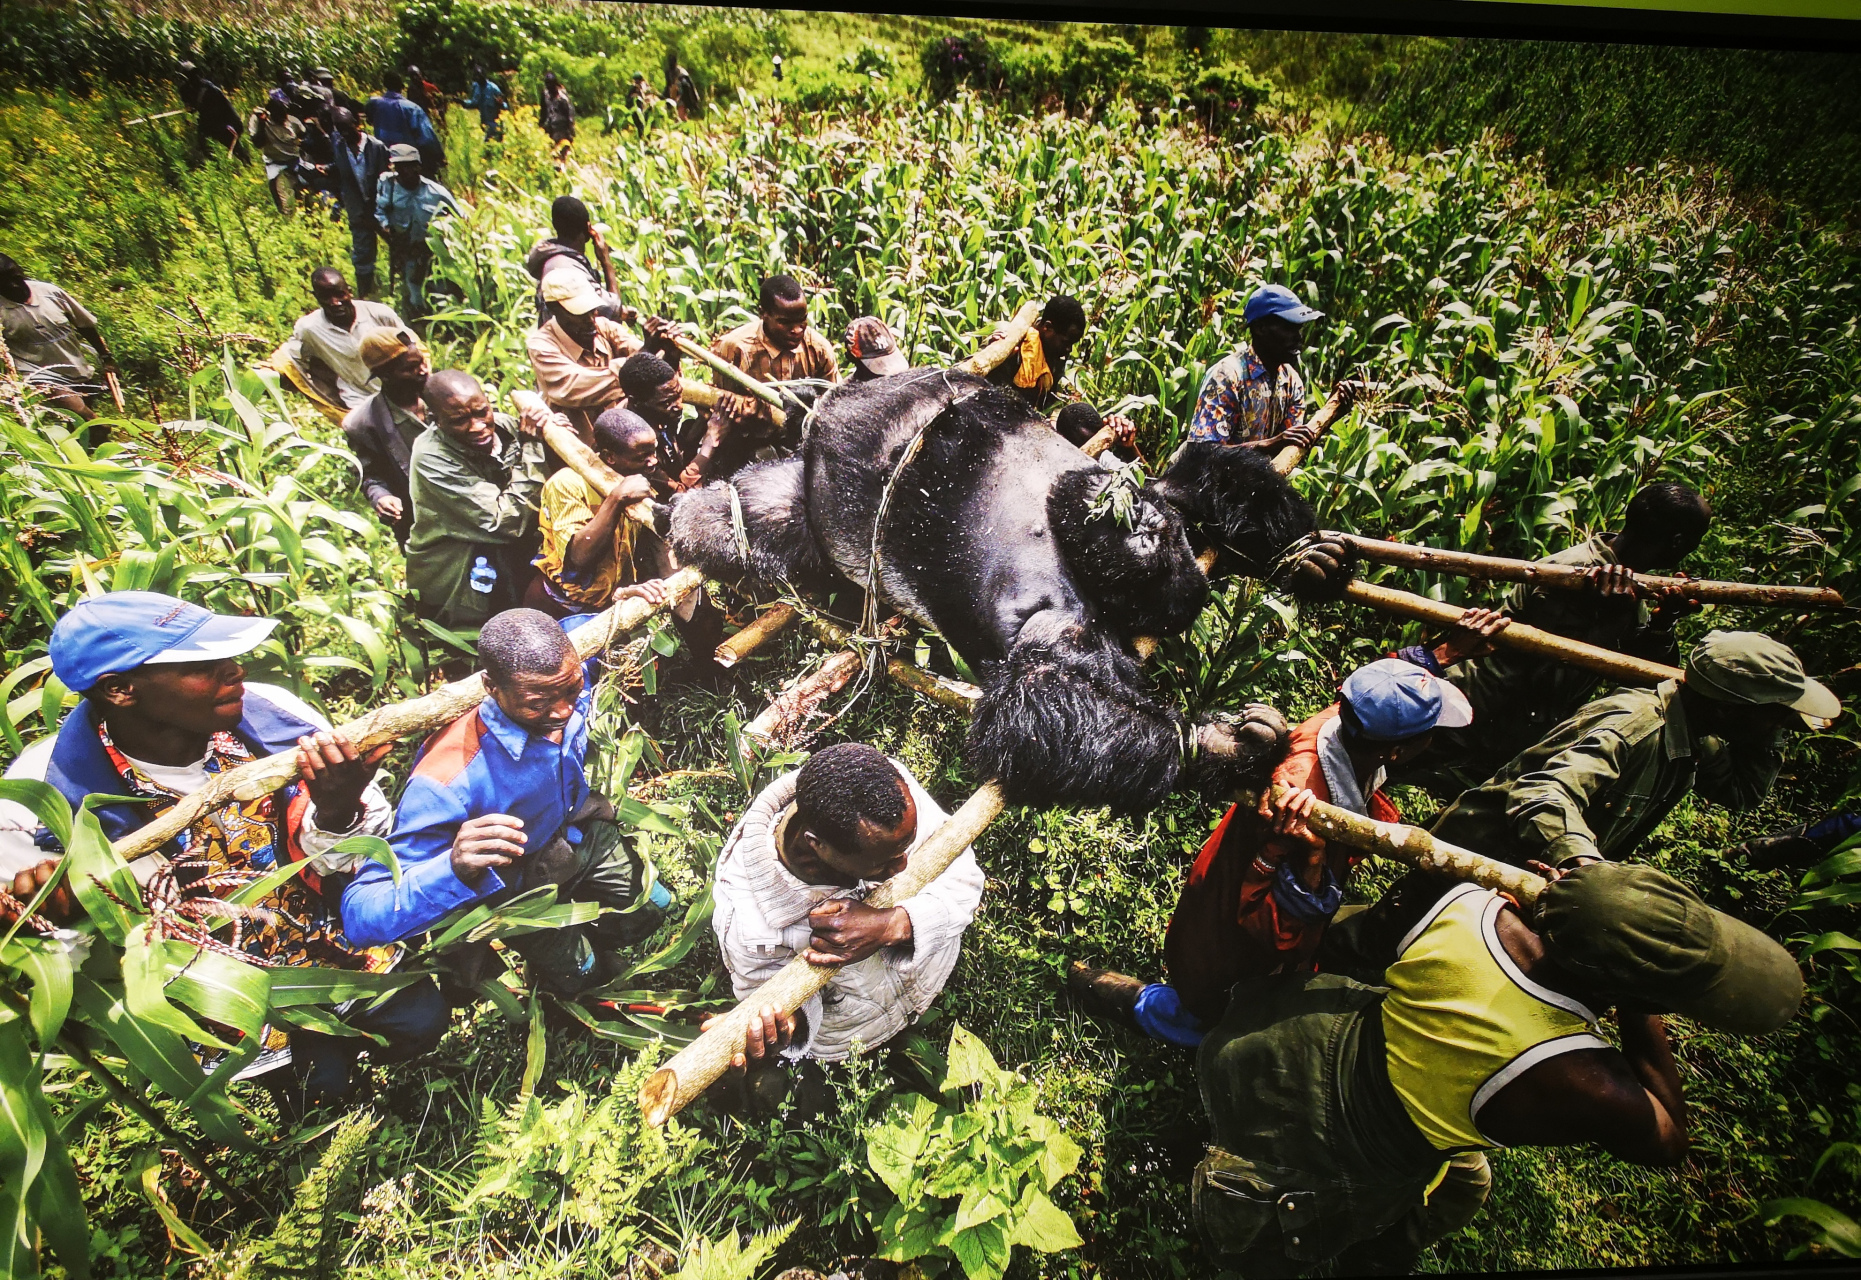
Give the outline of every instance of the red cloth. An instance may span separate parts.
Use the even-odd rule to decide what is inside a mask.
[[[1280,861],[1288,855],[1303,858],[1307,846],[1273,835],[1255,811],[1231,806],[1200,852],[1192,868],[1167,931],[1163,952],[1170,979],[1188,1010],[1209,1022],[1221,1017],[1231,986],[1245,979],[1311,969],[1328,921],[1304,921],[1282,914],[1271,891]],[[1297,726],[1291,735],[1289,755],[1274,772],[1273,782],[1310,789],[1322,802],[1331,798],[1318,752],[1318,732],[1339,713],[1335,704]],[[1338,883],[1343,885],[1361,856],[1342,846],[1327,846],[1323,852]],[[1380,789],[1367,799],[1371,819],[1399,822],[1400,814]]]

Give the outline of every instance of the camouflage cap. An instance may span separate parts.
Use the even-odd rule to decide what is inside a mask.
[[[1713,630],[1693,648],[1686,662],[1687,687],[1715,701],[1754,706],[1782,704],[1798,712],[1811,727],[1822,727],[1841,714],[1841,701],[1825,686],[1807,676],[1799,658],[1787,645],[1758,633]]]
[[[1535,903],[1535,925],[1550,955],[1559,965],[1632,1012],[1676,1013],[1716,1028],[1740,1034],[1765,1034],[1786,1024],[1801,1002],[1805,984],[1795,961],[1781,945],[1753,927],[1709,906],[1677,879],[1643,864],[1602,862],[1583,865],[1547,886]]]
[[[371,372],[377,371],[410,350],[424,350],[420,341],[408,331],[377,328],[367,333],[359,342],[359,355],[365,365]]]
[[[845,334],[845,342],[850,355],[874,375],[882,377],[909,370],[909,362],[899,351],[893,333],[883,321],[874,316],[863,316],[850,323]]]

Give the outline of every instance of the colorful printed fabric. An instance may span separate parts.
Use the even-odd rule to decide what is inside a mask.
[[[386,972],[398,956],[398,948],[384,947],[361,950],[349,945],[338,920],[326,908],[317,889],[302,876],[290,880],[257,904],[278,914],[274,921],[244,921],[242,948],[246,954],[272,965],[297,966],[317,965],[370,972]],[[288,850],[309,798],[301,788],[293,788],[282,823],[277,816],[274,794],[226,804],[197,823],[185,858],[207,862],[212,874],[223,871],[263,874],[275,869],[280,856],[295,861]],[[102,722],[97,730],[106,755],[132,794],[152,799],[155,816],[167,811],[182,796],[153,780],[115,747]],[[210,739],[205,767],[209,774],[223,773],[255,758],[232,732],[219,732]]]
[[[1190,440],[1237,444],[1272,438],[1305,422],[1305,387],[1298,371],[1289,365],[1279,367],[1277,381],[1249,347],[1242,347],[1215,364],[1209,371],[1200,391],[1189,431]]]

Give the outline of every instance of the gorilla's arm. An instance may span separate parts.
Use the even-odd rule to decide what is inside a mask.
[[[805,502],[804,465],[800,457],[748,466],[728,480],[716,481],[678,496],[672,505],[670,534],[673,547],[682,563],[696,564],[708,574],[726,582],[748,577],[770,584],[787,582],[805,590],[830,590],[837,578],[811,533]],[[741,511],[743,537],[738,536],[736,512]]]

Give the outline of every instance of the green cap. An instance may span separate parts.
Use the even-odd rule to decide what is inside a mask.
[[[1633,1009],[1661,1013],[1677,1013],[1715,1028],[1741,1034],[1766,1034],[1787,1024],[1801,1002],[1805,985],[1796,962],[1780,944],[1749,925],[1712,908],[1676,878],[1642,864],[1601,862],[1583,865],[1550,884],[1536,901],[1536,927],[1553,959],[1605,995]]]
[[[1824,727],[1841,714],[1841,701],[1825,686],[1807,676],[1797,655],[1785,644],[1758,633],[1713,630],[1693,648],[1686,663],[1686,686],[1715,701],[1747,705],[1785,705],[1798,712],[1812,728]]]

